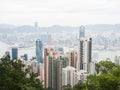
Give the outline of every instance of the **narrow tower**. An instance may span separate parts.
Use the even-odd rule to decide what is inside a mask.
[[[91,56],[92,52],[92,38],[86,37],[85,36],[85,27],[83,26],[81,26],[80,29],[78,43],[78,56],[77,69],[80,70],[84,70],[88,72],[89,74],[90,70]]]
[[[85,27],[82,25],[81,24],[79,34],[79,38],[85,37]]]
[[[36,42],[36,58],[39,63],[43,63],[43,56],[42,51],[43,53],[43,47],[42,43],[40,39],[37,39]]]
[[[12,59],[14,60],[18,58],[18,48],[17,47],[13,47],[12,50]]]

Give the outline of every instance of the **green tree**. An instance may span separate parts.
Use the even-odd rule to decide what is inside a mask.
[[[73,88],[73,90],[86,90],[86,84],[82,81],[80,80]]]
[[[72,90],[70,89],[75,90],[120,90],[120,66],[115,64],[116,63],[112,63],[111,61],[102,61],[96,64],[96,69],[98,73],[97,75],[91,75],[87,76],[87,80],[85,82],[81,81],[79,81],[73,88],[73,89],[69,86],[71,85],[64,86],[64,89],[62,90]]]
[[[87,78],[86,86],[88,90],[99,90],[99,84],[98,77],[95,75],[89,75]]]
[[[97,71],[98,72],[102,72],[98,74],[100,75],[95,76],[97,75],[89,75],[87,78],[88,85],[87,83],[88,90],[120,90],[120,66],[115,64],[110,61],[103,61],[99,62],[97,65],[96,63]]]
[[[30,73],[28,69],[24,70],[25,65],[21,62],[23,61],[17,60],[11,60],[10,57],[4,57],[0,59],[0,90],[43,90],[42,82],[38,79],[36,79],[37,76],[32,73],[30,76],[30,78],[28,78],[26,77],[28,73],[29,74]]]
[[[73,90],[70,84],[63,86],[63,90]]]
[[[99,79],[98,77],[99,81],[100,90],[120,90],[119,85],[120,87],[120,80],[115,76],[111,74],[103,74],[99,76],[98,75]]]
[[[119,66],[114,63],[110,61],[101,61],[97,64],[96,65],[96,69],[97,73],[100,73],[101,71],[101,74],[106,74],[110,73],[118,67]]]
[[[112,74],[117,77],[120,78],[120,66],[118,66],[114,71],[113,69]]]

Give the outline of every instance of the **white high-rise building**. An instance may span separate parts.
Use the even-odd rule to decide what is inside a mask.
[[[70,84],[68,85],[71,85],[73,87],[75,85],[80,81],[78,80],[85,81],[88,74],[86,70],[81,70],[77,71],[74,67],[70,66],[65,67],[67,68],[62,68],[62,86]]]
[[[84,38],[79,38],[78,43],[78,60],[77,65],[78,63],[77,68],[79,70],[84,70],[88,72],[89,74],[90,70],[91,57],[92,49],[92,38],[82,37]]]
[[[68,85],[71,85],[73,87],[75,84],[75,77],[76,69],[75,68],[71,66],[67,66],[66,68],[62,68],[62,86],[70,84]]]

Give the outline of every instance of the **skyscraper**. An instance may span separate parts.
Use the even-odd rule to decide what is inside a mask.
[[[48,75],[49,62],[49,56],[52,56],[53,50],[52,48],[45,48],[44,51],[44,80],[45,88],[48,88],[48,81],[49,73]]]
[[[14,60],[18,58],[18,48],[14,47],[12,49],[12,59]]]
[[[48,88],[52,88],[54,90],[62,90],[62,67],[66,67],[67,64],[68,66],[68,58],[61,53],[61,51],[54,51],[54,49],[50,48],[45,48],[44,51],[44,67],[45,65],[44,70],[45,72],[44,73],[45,87]]]
[[[85,28],[82,24],[82,26],[80,26],[79,37],[79,38],[84,37],[85,37]]]
[[[85,71],[90,72],[90,67],[91,59],[92,45],[92,38],[87,38],[83,37],[85,38],[80,38],[78,41],[78,64],[77,62],[78,66],[77,68],[79,69],[77,70],[87,70]]]
[[[62,90],[62,63],[60,62],[63,62],[59,59],[54,57],[50,57],[49,62],[49,66],[48,70],[49,74],[48,72],[49,75],[48,80],[48,87],[53,88],[55,90]]]
[[[37,39],[36,42],[36,58],[39,63],[43,63],[43,53],[42,55],[43,50],[43,46],[41,41],[39,40],[41,39]]]

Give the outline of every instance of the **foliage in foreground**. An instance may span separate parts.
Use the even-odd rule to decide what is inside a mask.
[[[25,65],[19,60],[12,60],[8,57],[3,57],[5,58],[1,58],[0,61],[0,90],[43,90],[42,82],[38,79],[36,79],[37,75],[33,73],[32,72],[31,74],[29,69],[25,69],[24,71]],[[30,73],[30,77],[28,78],[26,77],[28,73],[29,75]]]
[[[72,87],[69,85],[63,87],[64,90],[120,90],[120,66],[115,64],[110,61],[102,61],[97,64],[96,65],[96,69],[98,74],[96,75],[89,75],[87,78],[87,80],[84,84],[82,81],[78,81],[80,82],[78,83],[73,87]]]

